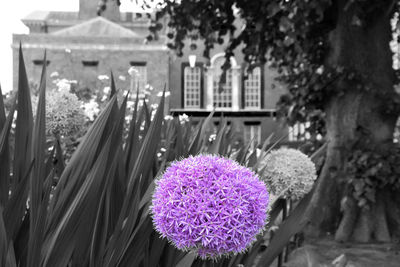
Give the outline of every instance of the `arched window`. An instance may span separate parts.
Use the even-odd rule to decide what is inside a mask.
[[[232,69],[227,70],[225,75],[226,75],[225,83],[220,86],[221,74],[222,76],[223,72],[221,68],[225,61],[225,57],[219,57],[214,61],[213,84],[213,104],[215,108],[232,108]]]
[[[201,68],[197,66],[195,67],[186,66],[184,69],[184,107],[187,108],[200,108],[201,102],[201,78],[202,80]]]
[[[225,57],[224,53],[219,53],[212,57],[210,66],[207,68],[206,77],[207,84],[206,91],[206,105],[208,110],[212,110],[214,108],[222,110],[226,109],[231,110],[239,110],[239,104],[240,94],[239,90],[240,72],[240,68],[237,64],[236,60],[231,56],[230,62],[231,68],[226,71],[225,74],[226,76],[221,79],[223,72],[221,68],[225,61]],[[222,85],[219,81],[223,81]]]
[[[261,108],[261,74],[261,68],[259,67],[255,67],[252,71],[252,72],[247,74],[247,78],[244,82],[244,108],[251,109],[257,109]]]

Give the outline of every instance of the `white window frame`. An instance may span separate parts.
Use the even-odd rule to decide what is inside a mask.
[[[133,92],[136,92],[137,87],[139,90],[139,92],[143,92],[145,90],[147,83],[148,85],[147,76],[147,62],[131,62],[130,64],[131,68],[135,69],[137,72],[132,75],[131,74],[130,80],[131,78],[131,87]]]
[[[260,66],[256,66],[252,71],[252,73],[248,73],[247,76],[248,76],[246,80],[244,80],[244,109],[249,110],[256,110],[261,109],[261,92],[262,74],[262,70]],[[254,73],[257,72],[259,73]],[[252,98],[254,99],[249,99]],[[255,105],[253,104],[256,103]]]
[[[200,66],[191,67],[189,66],[185,66],[183,70],[184,74],[184,85],[183,83],[184,91],[184,108],[200,108],[201,106],[201,89],[202,71]],[[198,104],[193,104],[191,103],[198,101]],[[194,71],[198,71],[198,73],[193,73]]]
[[[219,67],[215,65],[217,60],[225,57],[225,53],[218,53],[211,58],[210,65],[207,69],[206,76],[206,106],[207,110],[214,110],[214,86],[215,82],[220,82],[215,80],[220,76],[214,74],[218,71],[216,68]],[[240,81],[240,67],[232,56],[230,60],[231,66],[230,72],[231,70],[232,74],[232,95],[231,100],[232,102],[231,107],[215,107],[215,110],[231,110],[235,111],[239,110],[240,88],[239,89]]]

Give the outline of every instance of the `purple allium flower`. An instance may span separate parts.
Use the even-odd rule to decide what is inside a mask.
[[[156,187],[153,197],[152,207],[153,221],[156,229],[163,237],[167,237],[178,249],[196,251],[201,258],[212,258],[233,253],[243,252],[255,239],[256,235],[262,231],[266,222],[269,196],[265,185],[254,172],[232,160],[212,155],[200,155],[175,162],[167,169],[162,177],[156,181]]]

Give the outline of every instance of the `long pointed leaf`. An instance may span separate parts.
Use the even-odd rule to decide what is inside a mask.
[[[309,221],[308,214],[306,211],[312,195],[313,190],[302,199],[296,207],[287,218],[280,226],[270,243],[266,250],[262,255],[257,267],[269,266],[274,260],[282,251],[293,235],[301,231],[307,223]]]
[[[33,117],[32,113],[30,89],[29,90],[28,80],[25,67],[21,45],[20,44],[19,53],[19,71],[18,94],[17,114],[15,134],[15,146],[13,166],[12,186],[12,190],[16,188],[17,184],[22,180],[29,167],[29,164],[32,160],[32,139]]]
[[[93,165],[96,159],[97,151],[103,146],[101,140],[105,134],[107,125],[111,121],[110,119],[116,103],[116,96],[114,96],[103,111],[90,128],[86,134],[64,170],[59,180],[51,202],[50,211],[51,217],[49,230],[54,229],[54,225],[57,225],[62,217],[62,215],[66,210],[68,205],[70,205],[77,192],[82,184],[84,179]]]
[[[39,98],[35,124],[33,130],[33,156],[35,160],[30,181],[31,194],[30,195],[30,214],[31,212],[30,220],[30,236],[28,250],[28,266],[38,266],[40,262],[40,254],[42,242],[43,241],[45,218],[41,217],[44,208],[47,208],[47,203],[42,203],[43,186],[46,168],[45,163],[46,126],[45,121],[46,117],[45,110],[46,82],[46,64],[43,64],[42,72],[39,90]],[[46,52],[44,58],[44,62],[46,62]]]
[[[34,162],[32,161],[27,170],[23,178],[12,193],[10,198],[3,212],[4,218],[8,218],[5,222],[8,238],[14,240],[17,234],[22,223],[22,219],[25,213],[26,209],[26,204],[28,196],[29,190],[29,177],[31,174]]]
[[[14,102],[2,129],[0,131],[0,205],[6,206],[9,196],[10,182],[10,160],[9,147],[9,143],[8,143],[14,115],[16,107],[16,99],[14,99]]]

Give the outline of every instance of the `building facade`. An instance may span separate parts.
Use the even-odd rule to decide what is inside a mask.
[[[266,66],[258,66],[249,73],[239,48],[235,53],[235,57],[230,59],[231,67],[221,80],[221,67],[225,60],[223,45],[215,48],[207,59],[202,56],[202,43],[197,43],[198,50],[190,50],[187,44],[182,57],[176,57],[173,51],[169,51],[166,46],[165,32],[161,32],[159,40],[145,43],[153,13],[121,13],[115,1],[108,1],[106,12],[100,17],[96,15],[98,0],[80,0],[80,12],[35,12],[22,20],[30,29],[30,34],[13,35],[14,67],[14,89],[17,84],[18,43],[22,44],[28,76],[33,84],[39,82],[42,65],[47,64],[49,73],[56,73],[63,78],[76,81],[81,88],[97,89],[102,87],[99,75],[107,75],[112,71],[116,79],[117,89],[134,91],[137,85],[141,91],[149,83],[154,89],[152,97],[158,96],[165,86],[170,92],[168,99],[168,108],[172,115],[191,115],[194,121],[198,121],[207,116],[211,111],[215,110],[215,125],[217,125],[220,115],[227,117],[229,126],[235,132],[238,139],[247,142],[254,140],[260,145],[273,132],[276,139],[288,134],[288,128],[276,120],[275,106],[280,96],[285,92],[285,88],[275,81],[276,72]],[[47,50],[47,61],[43,62],[43,51]],[[133,67],[134,73],[128,72]]]

